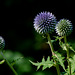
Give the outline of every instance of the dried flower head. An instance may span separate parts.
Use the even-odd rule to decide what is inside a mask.
[[[72,31],[73,27],[71,21],[70,21],[66,19],[62,19],[56,24],[56,28],[55,28],[57,33],[58,33],[59,36],[63,36],[67,35],[68,36]]]
[[[55,29],[56,22],[56,18],[52,13],[48,12],[44,11],[46,12],[42,12],[37,15],[34,20],[34,27],[37,32],[41,34],[52,33]]]
[[[0,36],[0,49],[3,49],[5,47],[5,43],[4,39]]]

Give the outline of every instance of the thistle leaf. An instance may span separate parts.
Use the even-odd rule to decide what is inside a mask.
[[[71,67],[71,71],[74,75],[75,71],[75,54],[71,59],[70,57]]]
[[[59,39],[59,44],[63,50],[67,50],[67,49],[64,43],[60,40]],[[74,52],[75,52],[75,51],[71,45],[67,43],[67,47]]]
[[[37,71],[41,66],[40,63],[37,67]]]
[[[60,40],[64,38],[63,36],[61,37],[57,36],[53,36],[56,38],[55,41]]]
[[[61,75],[69,75],[68,72],[61,72]]]
[[[74,52],[75,54],[75,51],[71,45],[69,44],[67,44],[68,48]]]
[[[50,58],[49,55],[46,62],[49,62],[50,60]]]
[[[63,69],[66,71],[64,63],[64,58],[66,57],[62,57],[60,53],[56,52],[55,51],[56,57],[58,60]]]
[[[18,61],[24,57],[20,57],[16,59],[11,62],[12,67],[17,61]]]
[[[45,60],[43,56],[42,61],[42,63],[45,63]]]
[[[50,59],[49,55],[46,62],[44,57],[42,58],[42,62],[39,62],[35,63],[30,60],[29,60],[33,65],[37,66],[37,71],[42,65],[42,70],[45,70],[47,68],[51,68],[54,64],[53,60],[50,60]]]
[[[0,61],[0,64],[2,64],[6,61],[5,60],[1,60],[3,61]]]
[[[64,50],[68,50],[67,49],[64,43],[60,40],[59,39],[59,43],[60,47]]]
[[[37,66],[37,70],[41,67],[41,63],[37,62],[38,63],[31,62],[33,61],[29,60],[33,65]]]
[[[42,70],[45,70],[48,66],[47,65],[43,65]]]

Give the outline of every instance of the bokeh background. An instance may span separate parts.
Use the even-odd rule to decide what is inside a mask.
[[[75,38],[74,34],[75,32],[75,22],[74,17],[75,19],[75,13],[74,8],[75,10],[75,5],[73,0],[4,0],[2,3],[0,0],[0,36],[2,36],[5,40],[6,45],[5,46],[4,50],[4,54],[10,63],[11,63],[16,60],[17,60],[13,67],[14,67],[16,71],[17,71],[19,75],[58,75],[56,74],[56,70],[53,66],[51,69],[47,69],[43,71],[41,71],[41,67],[38,71],[36,71],[36,67],[32,65],[29,61],[30,60],[35,61],[33,62],[41,61],[42,57],[44,56],[46,59],[51,53],[48,44],[46,44],[47,40],[47,39],[42,38],[42,36],[38,34],[35,30],[33,26],[33,22],[36,15],[41,12],[43,11],[47,11],[51,12],[56,16],[57,20],[58,21],[63,18],[68,19],[72,22],[73,26],[73,31],[71,35],[69,36],[68,37],[69,42],[71,43],[74,48],[75,48]],[[1,65],[0,66],[0,75],[6,75],[4,74],[10,75],[14,75],[10,68],[9,67],[6,62]],[[0,59],[1,61],[2,57],[0,54]],[[55,43],[56,49],[58,49],[56,45]],[[62,69],[61,70],[62,72]]]

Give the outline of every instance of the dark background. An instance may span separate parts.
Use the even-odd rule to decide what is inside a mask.
[[[16,59],[21,56],[25,57],[24,58],[23,61],[25,61],[25,64],[23,63],[19,64],[18,66],[16,61],[16,63],[14,67],[19,74],[22,75],[49,75],[50,72],[50,75],[53,75],[51,71],[55,70],[55,74],[56,72],[55,68],[48,69],[44,71],[41,71],[41,68],[40,70],[36,72],[36,67],[32,66],[29,62],[28,60],[30,59],[36,62],[37,60],[40,61],[41,61],[41,60],[43,56],[48,57],[46,56],[50,55],[49,47],[46,43],[45,44],[46,40],[43,40],[41,36],[37,33],[33,27],[33,22],[36,15],[41,12],[46,11],[52,12],[55,16],[56,16],[57,20],[58,21],[63,18],[68,19],[72,22],[73,26],[73,30],[72,34],[67,38],[71,38],[69,40],[73,41],[71,40],[75,38],[74,35],[75,30],[74,21],[75,23],[74,19],[75,13],[74,9],[75,5],[73,0],[48,0],[50,1],[46,0],[6,0],[2,2],[0,2],[0,36],[2,36],[5,40],[6,45],[5,46],[5,53],[7,58],[11,63],[17,55],[17,58]],[[4,64],[0,65],[1,67],[1,75],[7,74],[9,75],[13,75],[13,73],[7,65],[5,62]],[[24,65],[26,66],[24,67],[20,67],[20,65],[22,66]],[[26,69],[24,70],[20,71],[22,70],[20,69]],[[17,69],[19,67],[21,68]],[[12,53],[12,57],[11,55]],[[10,56],[10,60],[9,58]]]

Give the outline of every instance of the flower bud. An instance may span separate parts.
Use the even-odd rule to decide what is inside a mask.
[[[5,42],[4,39],[0,36],[0,47],[1,51],[5,46]]]
[[[73,28],[71,21],[65,19],[61,19],[56,25],[55,30],[56,28],[56,33],[60,36],[65,36],[66,35],[67,36],[72,32]]]

